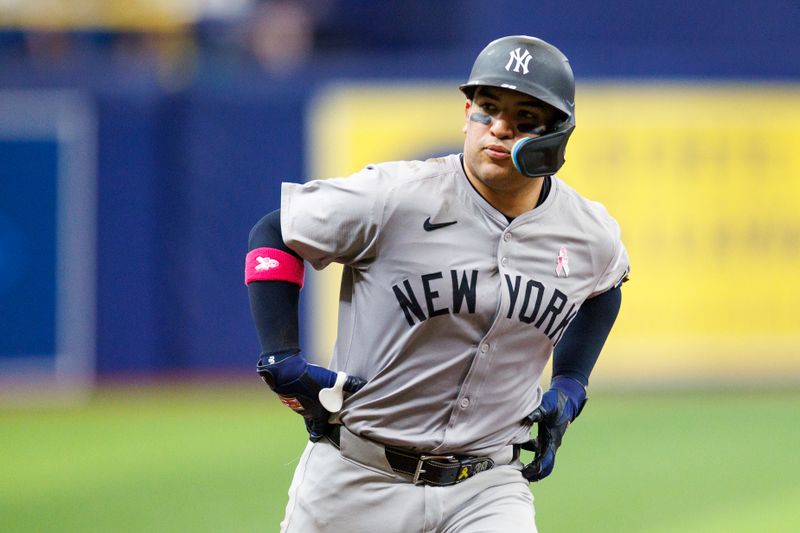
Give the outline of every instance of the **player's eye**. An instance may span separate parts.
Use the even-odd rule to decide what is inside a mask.
[[[517,125],[517,130],[521,133],[542,135],[547,129],[546,125],[535,122],[531,122],[529,123],[521,123]]]
[[[547,130],[547,126],[545,118],[540,114],[525,110],[522,110],[517,115],[517,126],[516,128],[518,132],[528,134],[535,134],[540,135]]]
[[[494,104],[486,102],[484,103],[479,104],[479,106],[482,110],[488,114],[495,114],[498,112],[497,108]]]

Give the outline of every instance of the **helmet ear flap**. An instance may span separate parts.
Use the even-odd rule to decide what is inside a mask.
[[[519,172],[528,177],[540,177],[554,174],[565,164],[565,154],[567,142],[575,127],[572,123],[562,124],[558,130],[552,133],[538,137],[527,137],[516,142],[512,149],[512,161]]]

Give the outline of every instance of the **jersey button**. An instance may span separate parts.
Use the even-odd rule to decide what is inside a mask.
[[[510,241],[512,237],[511,233],[505,233],[503,237],[503,240],[506,242]]]
[[[485,353],[488,351],[489,347],[489,345],[484,343],[484,344],[481,345],[480,348],[481,353]]]
[[[470,402],[469,398],[462,398],[459,403],[460,407],[463,409],[469,408]]]
[[[508,262],[508,259],[505,257],[503,257],[500,262],[503,267],[507,266]]]

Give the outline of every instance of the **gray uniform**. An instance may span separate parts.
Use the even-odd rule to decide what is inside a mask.
[[[346,400],[340,418],[349,432],[369,440],[426,453],[500,454],[511,444],[528,441],[530,427],[520,423],[541,401],[540,377],[554,347],[584,301],[619,284],[628,271],[628,259],[617,224],[600,204],[584,199],[554,175],[551,190],[543,204],[510,222],[478,194],[464,174],[459,154],[425,161],[392,162],[371,166],[350,177],[298,184],[284,183],[282,188],[281,225],[285,243],[319,270],[334,261],[344,264],[337,339],[330,368],[368,379],[367,385]],[[482,473],[469,480],[477,492],[481,485]],[[319,479],[331,480],[328,474],[320,473]],[[393,501],[394,513],[402,502]]]

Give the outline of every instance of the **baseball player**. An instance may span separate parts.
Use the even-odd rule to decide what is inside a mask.
[[[589,376],[621,305],[620,287],[630,268],[618,225],[600,204],[586,200],[554,174],[563,164],[566,145],[575,125],[573,75],[567,58],[554,46],[531,36],[508,36],[492,42],[477,56],[468,81],[459,88],[466,94],[463,153],[424,161],[392,162],[370,165],[351,177],[282,185],[281,208],[260,220],[251,231],[244,275],[262,350],[257,371],[283,402],[304,417],[310,440],[297,466],[281,531],[303,533],[330,531],[399,533],[443,531],[516,533],[536,531],[530,483],[550,475],[564,432],[584,407]],[[309,363],[299,346],[297,309],[305,262],[320,270],[333,261],[343,264],[338,334],[329,370]],[[554,358],[551,386],[543,393],[539,380],[551,353]],[[527,466],[520,460],[520,447],[535,452]]]

